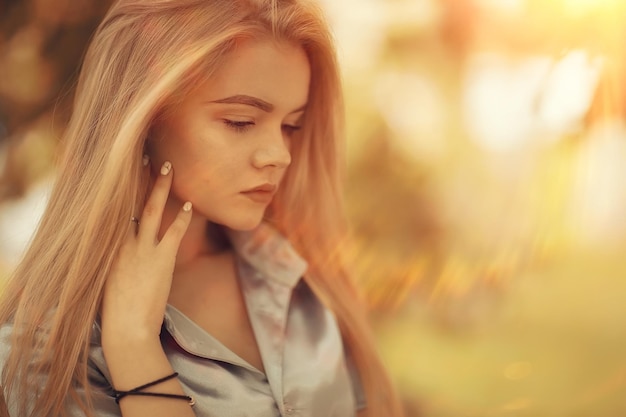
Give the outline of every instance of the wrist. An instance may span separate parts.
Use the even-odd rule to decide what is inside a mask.
[[[151,344],[160,343],[160,331],[139,326],[107,326],[105,322],[101,327],[101,341],[103,348],[108,347],[114,348],[119,347],[128,347],[133,348],[140,347],[147,344]]]
[[[144,383],[150,380],[154,380],[174,372],[159,340],[154,338],[135,338],[131,340],[115,340],[102,345],[104,357],[115,389],[122,390],[131,389]]]
[[[105,357],[108,361],[110,357],[140,357],[144,354],[149,353],[153,354],[162,352],[162,348],[159,336],[156,336],[147,332],[139,332],[131,334],[112,333],[106,334],[103,332],[101,339],[101,344]]]

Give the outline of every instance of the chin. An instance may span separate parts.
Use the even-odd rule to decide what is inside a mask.
[[[248,231],[253,230],[259,226],[263,219],[263,215],[261,214],[257,216],[248,216],[236,218],[225,219],[226,221],[220,223],[232,230],[243,231]]]

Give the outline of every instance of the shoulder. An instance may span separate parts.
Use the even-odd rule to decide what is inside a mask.
[[[0,415],[15,416],[18,414],[18,398],[22,398],[22,394],[28,395],[28,403],[32,403],[32,395],[36,395],[35,391],[30,391],[31,388],[29,384],[29,391],[26,393],[20,391],[21,394],[17,393],[11,394],[5,384],[5,373],[10,356],[15,344],[16,337],[18,330],[13,322],[8,322],[0,325],[0,385],[2,385],[0,392],[2,395],[2,402],[0,405],[0,411],[5,413]]]
[[[111,385],[100,342],[100,326],[94,322],[92,332],[88,362],[88,374],[91,387],[91,402],[97,415],[103,417],[120,417],[120,411],[114,400],[110,395]],[[14,337],[18,331],[13,323],[0,324],[0,376],[2,374],[14,344]],[[0,416],[17,416],[17,395],[8,395],[4,387],[0,392]],[[41,388],[47,384],[47,374],[30,375],[33,384]],[[85,417],[83,413],[75,403],[70,403],[67,411],[70,417]],[[32,404],[37,389],[29,390],[28,394],[29,398],[28,403]],[[77,388],[76,392],[80,398],[87,398],[84,388]]]
[[[11,346],[11,340],[13,332],[13,323],[5,323],[0,326],[0,376],[4,370],[4,366],[9,355]]]

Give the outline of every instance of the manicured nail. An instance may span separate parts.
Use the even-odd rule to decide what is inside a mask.
[[[160,171],[161,175],[168,175],[170,171],[172,166],[170,162],[169,161],[165,161]]]
[[[183,206],[183,211],[188,212],[192,209],[192,203],[190,202],[185,202]]]
[[[149,163],[150,158],[149,157],[146,153],[145,155],[144,153],[142,161],[143,162],[143,166],[147,166]]]

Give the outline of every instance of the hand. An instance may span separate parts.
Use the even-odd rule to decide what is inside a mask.
[[[136,228],[132,227],[121,248],[105,285],[101,310],[103,347],[107,341],[122,343],[138,340],[158,340],[171,285],[177,250],[191,220],[191,203],[185,203],[159,242],[158,238],[163,212],[168,198],[173,176],[171,162],[165,162],[155,182]]]

